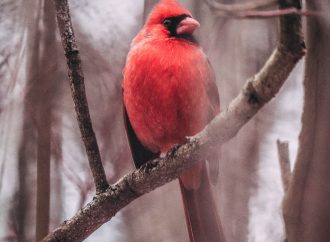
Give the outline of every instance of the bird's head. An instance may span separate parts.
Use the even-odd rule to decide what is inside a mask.
[[[147,29],[150,34],[155,34],[159,37],[171,37],[186,38],[190,39],[193,33],[200,25],[198,21],[194,19],[189,11],[182,6],[178,4],[175,0],[161,0],[153,9],[149,15],[145,25],[145,29]]]

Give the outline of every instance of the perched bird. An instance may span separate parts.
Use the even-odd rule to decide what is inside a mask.
[[[198,21],[193,18],[190,12],[173,0],[161,0],[152,10],[144,26],[133,41],[128,55],[123,73],[123,92],[124,116],[127,134],[136,168],[164,153],[168,152],[174,145],[186,143],[186,136],[191,136],[202,130],[219,111],[220,107],[218,92],[213,71],[205,54],[193,36],[193,32],[199,27]],[[223,234],[215,202],[213,198],[211,185],[205,161],[201,161],[181,175],[179,179],[190,241],[201,242],[224,241]]]

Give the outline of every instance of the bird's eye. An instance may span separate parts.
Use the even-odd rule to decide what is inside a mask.
[[[171,20],[170,19],[166,19],[163,21],[163,25],[167,27],[170,26],[171,22]]]

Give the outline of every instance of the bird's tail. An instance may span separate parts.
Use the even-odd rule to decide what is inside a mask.
[[[225,238],[223,232],[216,205],[213,195],[209,177],[205,162],[196,166],[179,178],[180,186],[183,202],[186,220],[190,241],[191,242],[225,242]],[[190,186],[191,180],[199,180],[199,182],[193,182],[193,186]]]

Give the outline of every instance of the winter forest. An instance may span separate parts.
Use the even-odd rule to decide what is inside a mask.
[[[220,151],[218,179],[212,188],[224,237],[222,242],[330,242],[330,234],[330,97],[330,1],[323,0],[178,0],[200,24],[194,35],[202,47],[215,71],[216,83],[220,96],[221,112],[204,132],[169,154],[136,171],[126,135],[123,114],[122,89],[123,70],[131,42],[142,27],[149,13],[158,0],[68,0],[77,49],[69,53],[65,42],[73,33],[65,32],[68,25],[59,22],[67,0],[1,0],[0,6],[0,242],[58,241],[173,242],[214,242],[189,238],[178,180],[180,173],[199,157],[205,156],[209,149]],[[76,84],[74,79],[83,73],[90,117],[98,146],[93,143],[93,132],[87,124],[86,117],[76,113],[83,104],[78,92],[73,100],[71,92]],[[107,184],[102,189],[102,167],[97,166],[102,159]],[[68,68],[81,68],[82,73],[78,72],[68,77]],[[173,165],[162,165],[173,160]]]

